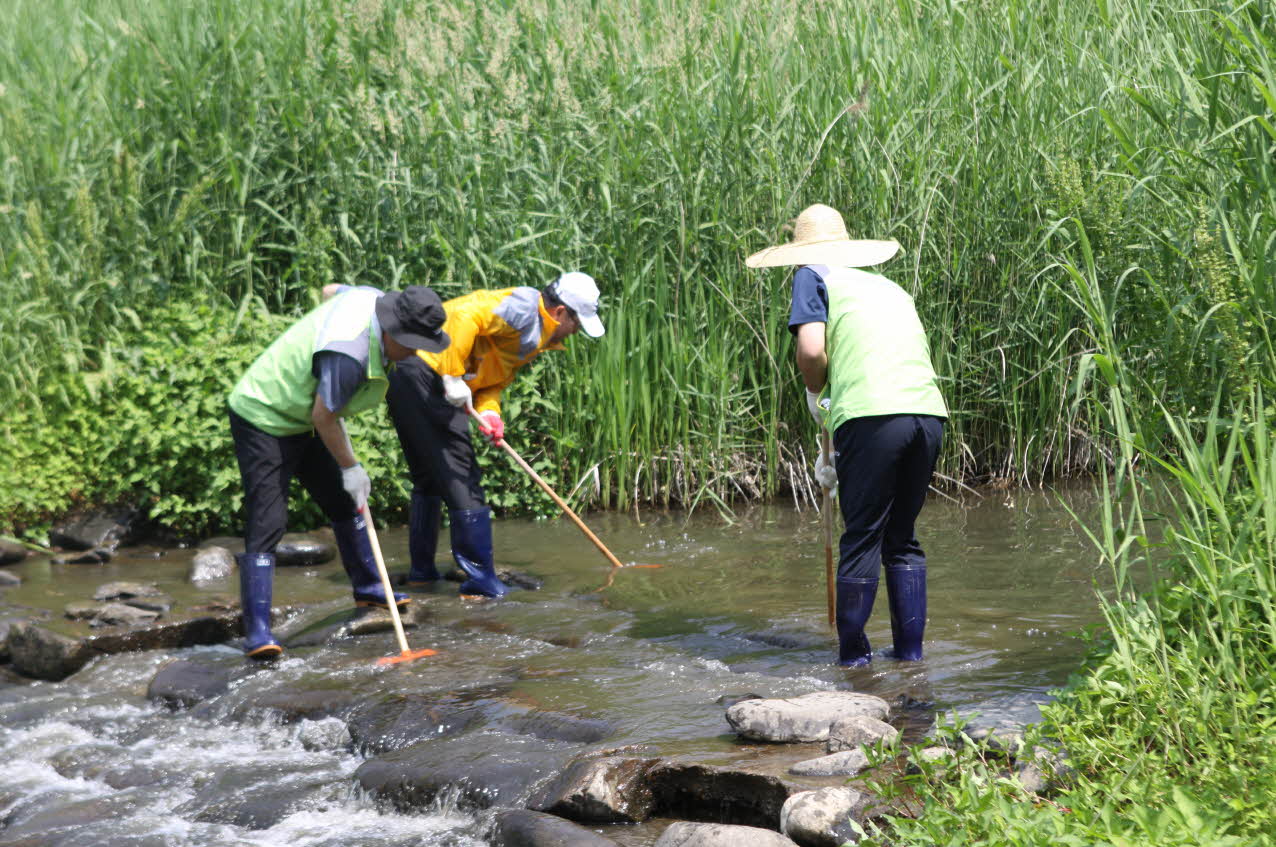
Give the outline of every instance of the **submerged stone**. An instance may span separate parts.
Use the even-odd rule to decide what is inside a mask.
[[[93,595],[93,599],[100,601],[125,600],[136,598],[164,596],[155,584],[123,581],[116,581],[101,585]]]
[[[230,672],[228,667],[187,660],[175,660],[158,669],[148,688],[147,697],[171,708],[186,708],[226,692],[229,686]]]

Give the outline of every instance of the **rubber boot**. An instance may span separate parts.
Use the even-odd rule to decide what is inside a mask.
[[[409,587],[422,587],[438,581],[441,577],[437,569],[435,560],[442,507],[442,496],[428,496],[413,492],[411,496],[409,532],[409,546],[411,563],[406,582]]]
[[[369,606],[379,608],[387,608],[386,596],[376,564],[366,526],[366,519],[361,513],[349,519],[332,523],[339,554],[351,584],[356,606]],[[406,594],[395,592],[394,602],[402,609],[411,601]]]
[[[923,658],[922,648],[927,608],[926,579],[926,565],[886,567],[886,579],[894,647],[893,654],[895,658],[905,661],[917,661]]]
[[[451,536],[453,556],[457,564],[468,577],[461,585],[459,591],[463,595],[481,595],[489,597],[500,597],[507,593],[507,588],[496,575],[493,562],[491,522],[491,508],[460,510],[451,512]]]
[[[271,617],[273,577],[275,558],[273,554],[259,553],[253,554],[246,553],[236,555],[240,581],[242,621],[244,640],[243,650],[247,657],[260,660],[271,659],[282,653],[282,647],[274,638],[270,630]]]
[[[871,645],[865,633],[864,628],[871,614],[878,586],[878,579],[838,578],[836,585],[836,613],[839,642],[839,664],[848,667],[861,667],[869,664],[872,659]]]

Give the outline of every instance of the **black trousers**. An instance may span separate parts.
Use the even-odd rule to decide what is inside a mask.
[[[229,416],[235,452],[244,486],[246,519],[245,538],[245,553],[272,553],[286,531],[288,489],[295,475],[332,522],[351,519],[356,513],[355,504],[343,487],[341,469],[316,433],[285,436],[273,436],[261,430],[230,409]]]
[[[846,530],[841,537],[838,578],[866,579],[878,577],[881,566],[923,565],[926,557],[915,535],[914,524],[923,504],[942,442],[943,419],[934,416],[905,414],[856,418],[846,421],[834,432],[835,461],[839,482],[838,496]]]
[[[442,377],[415,354],[396,364],[390,371],[387,398],[388,407],[409,467],[414,494],[442,497],[450,511],[484,508],[485,502],[481,474],[471,439],[467,412],[447,402],[443,394]]]

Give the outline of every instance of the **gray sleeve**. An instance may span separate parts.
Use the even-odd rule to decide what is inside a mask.
[[[366,375],[363,368],[358,361],[346,354],[329,350],[321,350],[314,355],[312,369],[318,380],[316,394],[330,411],[335,413],[343,409],[366,379]]]

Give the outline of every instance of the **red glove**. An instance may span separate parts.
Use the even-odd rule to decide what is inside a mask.
[[[498,412],[489,410],[480,413],[480,417],[481,421],[479,425],[480,432],[489,438],[494,445],[499,444],[503,439],[505,432],[504,424]]]

